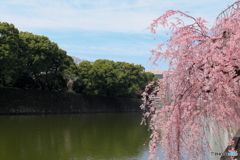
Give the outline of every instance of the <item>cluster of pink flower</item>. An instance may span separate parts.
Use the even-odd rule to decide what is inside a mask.
[[[240,42],[240,9],[236,8],[229,14],[225,17],[221,19],[211,28],[206,27],[206,21],[201,18],[195,18],[190,16],[185,12],[169,10],[162,16],[155,20],[153,22],[149,28],[153,33],[156,33],[156,28],[160,25],[167,26],[173,32],[169,40],[159,45],[157,49],[152,50],[152,55],[153,63],[157,64],[159,59],[163,58],[169,60],[170,69],[166,72],[164,78],[155,82],[150,83],[143,94],[143,104],[141,107],[146,110],[145,117],[151,117],[150,126],[152,131],[150,146],[151,160],[155,157],[156,147],[160,142],[165,153],[166,158],[171,160],[176,159],[181,159],[183,155],[187,155],[189,159],[201,159],[211,149],[205,135],[207,129],[211,128],[215,134],[219,134],[224,129],[230,130],[235,126],[240,124],[239,116],[240,110]],[[162,106],[160,109],[156,109],[154,99],[156,96],[161,100]],[[188,25],[184,24],[183,20],[181,20],[181,16],[192,19],[193,23]],[[169,16],[180,15],[176,18],[176,22],[169,21]],[[212,129],[211,122],[218,126],[219,130]],[[166,50],[162,50],[162,46],[166,46]]]

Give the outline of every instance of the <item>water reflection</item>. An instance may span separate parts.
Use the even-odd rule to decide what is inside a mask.
[[[142,115],[138,113],[109,113],[105,114],[101,113],[102,114],[85,114],[63,115],[47,115],[25,116],[0,116],[0,121],[2,130],[0,133],[0,159],[37,160],[65,160],[98,159],[148,159],[148,139],[150,132],[148,131],[146,126],[141,126],[140,123]],[[142,145],[146,142],[146,146]]]

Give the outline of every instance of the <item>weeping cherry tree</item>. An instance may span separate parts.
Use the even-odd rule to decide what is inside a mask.
[[[218,136],[224,129],[229,132],[233,132],[233,126],[239,126],[240,122],[239,116],[240,112],[240,44],[240,0],[231,5],[218,16],[214,25],[210,28],[207,27],[207,21],[201,18],[195,18],[189,15],[188,12],[183,12],[176,10],[169,10],[164,14],[153,21],[149,28],[154,34],[159,25],[166,27],[171,31],[169,39],[165,42],[158,45],[157,48],[152,50],[152,60],[153,64],[157,64],[159,60],[166,59],[169,63],[169,70],[165,72],[164,78],[150,83],[147,85],[143,94],[143,103],[141,107],[145,112],[143,121],[150,117],[150,128],[152,131],[150,144],[150,159],[154,159],[158,144],[160,143],[165,153],[166,159],[172,160],[185,158],[190,159],[201,159],[212,150],[206,135],[207,130],[212,130],[212,136]],[[161,107],[156,107],[156,97],[160,102]],[[191,20],[191,24],[184,23],[186,19]],[[218,130],[210,124],[214,124],[217,126]],[[229,140],[233,137],[228,136]]]

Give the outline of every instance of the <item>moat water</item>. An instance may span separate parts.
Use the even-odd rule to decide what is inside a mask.
[[[149,150],[148,145],[150,133],[147,126],[141,125],[140,124],[142,117],[142,113],[98,113],[94,114],[44,115],[0,116],[1,131],[0,134],[0,159],[7,160],[86,160],[127,160],[143,160],[148,159],[149,154],[148,151]],[[162,152],[158,154],[161,156]]]

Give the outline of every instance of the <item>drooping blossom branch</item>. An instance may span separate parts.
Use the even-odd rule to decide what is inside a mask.
[[[170,39],[163,43],[159,44],[157,48],[152,50],[152,56],[153,64],[157,64],[161,58],[169,60],[169,70],[164,73],[164,78],[155,82],[151,82],[146,88],[143,94],[143,103],[141,107],[145,112],[144,117],[150,117],[150,127],[152,131],[150,146],[150,159],[154,159],[157,148],[159,142],[162,145],[167,159],[172,160],[182,159],[184,156],[189,159],[202,159],[211,149],[206,134],[210,129],[213,136],[217,136],[225,130],[232,132],[235,126],[240,124],[240,44],[240,10],[236,9],[231,11],[228,16],[218,20],[218,24],[211,28],[206,27],[207,21],[201,18],[194,18],[185,13],[178,11],[169,10],[163,15],[154,21],[149,28],[151,32],[156,33],[156,28],[160,25],[167,27],[172,31]],[[168,18],[178,15],[194,20],[192,24],[186,25],[181,18],[177,17],[174,22]],[[161,101],[161,107],[158,106]],[[161,49],[165,46],[165,50]]]

